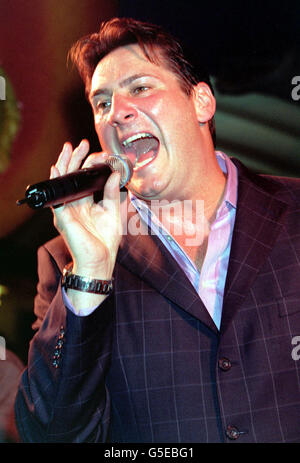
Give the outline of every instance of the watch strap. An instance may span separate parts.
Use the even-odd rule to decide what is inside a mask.
[[[99,294],[109,295],[113,290],[113,279],[109,280],[102,280],[94,279],[77,275],[72,273],[71,270],[70,265],[67,265],[63,271],[62,282],[62,286],[67,289],[72,289],[84,292]]]

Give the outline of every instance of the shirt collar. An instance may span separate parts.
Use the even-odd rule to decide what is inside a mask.
[[[236,209],[237,203],[237,187],[238,179],[237,168],[226,154],[220,151],[216,151],[215,153],[219,165],[222,171],[227,175],[227,179],[225,189],[223,201],[228,203]]]

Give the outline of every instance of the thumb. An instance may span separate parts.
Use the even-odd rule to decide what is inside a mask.
[[[105,209],[114,212],[118,212],[120,208],[120,181],[121,177],[119,172],[113,172],[109,177],[105,185],[103,195],[103,200],[102,204]]]

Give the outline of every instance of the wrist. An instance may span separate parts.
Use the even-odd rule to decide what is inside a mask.
[[[110,296],[106,295],[102,295],[90,293],[82,292],[76,290],[70,289],[66,289],[66,294],[72,306],[72,311],[77,315],[82,315],[86,314],[90,310],[94,311],[96,309]]]
[[[113,266],[110,266],[106,264],[93,265],[89,265],[81,264],[74,263],[71,268],[72,273],[79,275],[83,277],[102,280],[108,280],[112,279],[113,271]]]
[[[112,293],[113,289],[113,278],[107,279],[109,278],[95,278],[77,273],[78,272],[73,271],[73,266],[71,262],[63,269],[62,285],[66,290],[70,290],[68,289],[79,291],[85,293],[91,293],[101,295],[108,295]]]

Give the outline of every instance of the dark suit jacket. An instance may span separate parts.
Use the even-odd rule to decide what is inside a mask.
[[[202,302],[183,272],[155,236],[126,236],[122,241],[115,270],[115,292],[89,317],[77,317],[63,306],[60,284],[61,272],[70,257],[60,237],[39,249],[39,281],[35,307],[39,329],[31,342],[28,367],[23,376],[16,402],[16,414],[22,439],[31,442],[213,442],[300,442],[300,363],[292,353],[300,331],[300,181],[295,179],[273,178],[254,175],[237,161],[239,176],[237,213],[225,291],[221,329],[219,333]]]

